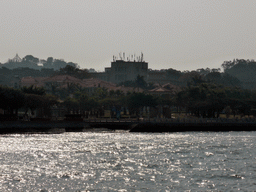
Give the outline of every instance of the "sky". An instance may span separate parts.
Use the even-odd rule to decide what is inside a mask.
[[[250,0],[135,0],[42,0],[38,1],[32,0],[0,0],[0,63],[6,63],[8,58],[12,58],[18,53],[21,58],[27,55],[32,55],[40,59],[46,59],[50,57],[76,63],[82,68],[93,68],[99,71],[103,71],[105,67],[110,67],[113,55],[118,56],[120,52],[125,52],[126,56],[135,54],[140,55],[143,51],[144,59],[152,69],[166,69],[171,68],[179,70],[193,70],[201,68],[220,68],[223,62],[234,58],[245,59],[256,59],[256,0]]]

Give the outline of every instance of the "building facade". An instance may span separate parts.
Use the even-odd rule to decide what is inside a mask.
[[[136,79],[138,75],[143,76],[146,81],[147,81],[148,65],[149,64],[143,61],[131,61],[117,60],[112,62],[111,63],[111,69],[106,69],[110,71],[109,72],[110,82],[117,83],[117,84],[126,81],[132,81]]]
[[[113,61],[111,63],[111,67],[105,68],[105,72],[97,73],[90,73],[92,77],[118,84],[122,82],[129,81],[134,81],[137,77],[138,75],[143,76],[145,81],[147,81],[148,75],[148,63],[144,61],[143,60],[143,54],[135,59],[128,57],[126,61],[123,56],[118,59],[115,58],[117,57],[113,57]]]

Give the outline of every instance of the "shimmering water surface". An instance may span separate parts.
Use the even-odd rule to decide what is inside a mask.
[[[229,191],[235,190],[249,191],[256,191],[256,132],[201,133],[188,132],[184,133],[153,134],[149,133],[101,133],[86,132],[82,133],[44,134],[30,134],[0,135],[0,191],[116,191]]]

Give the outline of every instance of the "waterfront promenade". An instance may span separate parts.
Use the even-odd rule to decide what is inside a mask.
[[[256,119],[252,118],[238,119],[204,119],[179,118],[175,119],[123,119],[119,120],[111,119],[88,119],[80,121],[71,120],[67,121],[63,120],[57,121],[50,120],[24,121],[0,121],[0,134],[13,133],[39,133],[37,132],[46,133],[78,132],[94,130],[107,130],[111,131],[120,130],[126,130],[132,132],[174,132],[197,131],[256,131]]]

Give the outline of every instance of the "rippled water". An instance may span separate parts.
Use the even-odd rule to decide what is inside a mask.
[[[251,191],[256,190],[256,132],[203,133],[172,133],[164,134],[124,133],[99,133],[88,132],[84,133],[44,134],[28,134],[4,135],[0,136],[0,191],[115,191],[184,191],[188,190],[195,191],[226,191],[234,190]]]

